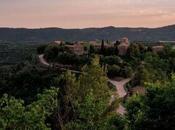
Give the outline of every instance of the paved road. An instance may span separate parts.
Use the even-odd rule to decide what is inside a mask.
[[[39,58],[39,62],[43,65],[47,67],[52,67],[54,65],[49,63],[44,59],[44,54],[42,54],[38,56]],[[68,70],[72,72],[72,73],[76,73],[81,74],[82,72],[75,70],[68,69],[64,68],[60,68],[61,70],[66,71]]]
[[[116,89],[120,99],[121,98],[122,98],[127,95],[127,93],[124,88],[125,84],[129,82],[131,79],[129,78],[127,79],[126,79],[119,81],[111,80],[110,78],[109,82],[113,84],[115,87],[116,85]]]
[[[109,79],[110,84],[111,83],[116,87],[117,93],[119,97],[119,98],[123,98],[127,95],[127,91],[126,93],[124,86],[125,88],[126,83],[127,83],[131,80],[129,77],[128,79],[120,80],[122,81],[117,81]],[[116,111],[118,111],[116,112],[122,115],[124,115],[126,113],[126,109],[121,105],[123,104],[119,104],[119,106]]]
[[[44,59],[44,54],[40,54],[42,55],[39,55],[39,62],[44,65],[48,67],[51,65]]]
[[[125,106],[124,108],[123,105],[119,104],[119,106],[117,110],[115,111],[118,113],[122,115],[124,115],[126,112]]]
[[[110,78],[109,82],[113,84],[115,86],[116,86],[117,93],[119,96],[119,98],[121,98],[125,97],[127,93],[124,88],[125,84],[129,82],[131,79],[129,78],[127,79],[126,79],[119,81],[111,80]],[[48,67],[52,65],[50,64],[44,59],[44,55],[42,54],[40,55],[39,56],[39,62],[44,65]],[[117,113],[118,113],[122,115],[124,115],[126,112],[125,108],[120,104],[119,105],[119,106],[117,110],[116,109]],[[82,73],[80,71],[70,70],[71,71],[75,73]],[[65,70],[67,69],[62,68]]]

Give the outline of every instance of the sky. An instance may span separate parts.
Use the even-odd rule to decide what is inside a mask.
[[[175,0],[0,0],[0,27],[14,27],[37,28],[51,27],[70,28],[77,28],[98,27],[112,26],[121,27],[158,27],[168,25],[175,24]]]

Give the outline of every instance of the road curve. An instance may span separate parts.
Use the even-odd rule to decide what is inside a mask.
[[[50,65],[44,58],[44,54],[42,54],[38,56],[39,58],[39,62],[45,66],[49,67]]]
[[[129,77],[128,79],[120,80],[122,81],[117,81],[109,79],[109,82],[115,86],[117,91],[117,93],[119,97],[120,98],[124,98],[127,94],[127,92],[125,90],[125,85],[131,80]],[[121,103],[120,103],[118,108],[117,108],[116,112],[122,115],[124,115],[126,113],[126,109],[123,107]]]
[[[127,83],[131,80],[129,77],[128,79],[120,80],[122,81],[117,81],[109,79],[109,82],[115,86],[117,91],[117,93],[119,96],[119,98],[122,98],[126,96],[127,94],[127,93],[124,88],[124,87],[126,84]],[[48,67],[52,65],[50,64],[44,59],[44,55],[42,54],[40,55],[39,56],[39,62],[45,66]],[[126,113],[126,109],[121,105],[123,104],[119,104],[119,106],[116,111],[118,113],[122,115],[124,115]],[[80,71],[71,70],[69,71],[73,71],[75,73],[80,73]]]
[[[121,98],[122,98],[126,96],[127,94],[127,92],[126,92],[124,87],[126,84],[127,83],[131,80],[129,77],[128,79],[120,80],[122,81],[117,81],[109,79],[109,82],[115,86],[118,94],[120,99]]]
[[[48,63],[44,58],[44,54],[42,54],[37,57],[39,57],[39,61],[43,66],[48,67],[53,67],[53,64],[52,63]],[[67,71],[67,70],[72,72],[73,73],[82,74],[82,72],[80,71],[68,69],[64,68],[60,68],[61,70],[66,71]]]

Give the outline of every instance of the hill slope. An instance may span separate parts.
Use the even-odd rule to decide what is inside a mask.
[[[100,40],[103,39],[114,40],[118,39],[122,37],[127,37],[131,40],[145,41],[149,41],[170,40],[175,40],[175,25],[170,25],[172,26],[167,26],[159,28],[152,28],[154,29],[148,28],[118,28],[110,26],[110,27],[99,28],[95,28],[75,29],[71,29],[51,28],[35,29],[15,28],[0,28],[0,40],[5,41],[27,41],[44,42],[56,40],[75,41],[84,40],[88,40],[86,41],[98,39]]]

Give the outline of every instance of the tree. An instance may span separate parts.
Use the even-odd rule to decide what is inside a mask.
[[[136,95],[133,95],[132,97],[127,100],[126,105],[127,111],[127,115],[126,117],[128,121],[129,128],[132,130],[140,130],[144,129],[144,126],[141,125],[143,125],[142,122],[144,119],[146,115],[145,113],[146,109],[145,101],[145,97],[138,95],[140,96]]]
[[[146,49],[147,48],[143,45],[145,44],[139,43],[138,42],[139,49],[141,53],[144,53]]]
[[[150,81],[151,83],[150,78],[151,80],[151,75],[145,67],[144,65],[140,65],[137,69],[134,79],[135,80],[134,83],[135,81],[137,85],[144,85],[145,82],[149,82]]]
[[[113,66],[108,66],[108,74],[107,72],[108,77],[112,78],[117,76],[121,76],[120,75],[121,68],[120,67],[116,65],[111,65]]]
[[[105,44],[104,41],[105,40],[102,40],[101,47],[101,54],[104,54],[105,49],[105,45],[103,44]]]
[[[95,53],[95,49],[94,46],[90,45],[89,52],[89,54],[91,54]]]
[[[175,128],[174,124],[175,120],[175,94],[174,96],[175,90],[175,76],[173,75],[171,80],[165,83],[147,83],[146,85],[147,91],[146,96],[136,95],[132,97],[127,101],[127,105],[126,105],[128,113],[127,116],[131,130],[161,130],[159,129],[168,130],[174,130]]]
[[[43,54],[44,53],[46,48],[47,48],[48,45],[42,45],[38,47],[37,50],[38,55],[39,54]]]
[[[114,45],[116,48],[120,43],[120,41],[117,40]]]
[[[79,78],[76,81],[70,74],[66,75],[68,76],[66,81],[67,86],[69,83],[69,86],[66,90],[68,90],[67,96],[65,97],[71,97],[72,100],[69,100],[73,106],[74,112],[73,116],[65,125],[66,129],[71,130],[77,129],[82,130],[88,130],[90,129],[95,130],[99,129],[100,130],[113,129],[112,127],[115,121],[113,120],[119,120],[117,116],[115,117],[118,119],[114,119],[114,117],[107,114],[108,112],[108,105],[110,96],[110,92],[107,84],[107,80],[105,75],[104,73],[99,66],[95,65],[91,65],[89,66],[84,68],[83,70],[83,74],[81,74]],[[71,91],[69,91],[69,88],[70,88]]]
[[[0,99],[0,128],[4,129],[15,130],[23,130],[21,129],[27,130],[25,129],[34,130],[50,130],[50,128],[45,123],[47,116],[48,118],[57,106],[57,99],[58,89],[52,88],[52,89],[43,91],[43,94],[39,94],[38,97],[37,101],[34,102],[29,105],[25,106],[24,105],[24,101],[22,100],[16,99],[7,95],[5,95],[1,98]]]
[[[134,58],[139,56],[140,54],[140,50],[139,45],[138,45],[134,43],[133,43],[129,46],[127,54],[129,55],[127,56]]]
[[[119,65],[119,66],[123,64],[123,60],[118,56],[114,56],[116,55],[112,56],[107,56],[103,57],[103,60],[102,61],[106,64],[111,65],[115,65],[113,64],[118,65]]]
[[[114,43],[115,50],[114,48],[115,55],[118,55],[119,54],[118,45],[120,45],[120,41],[116,41],[115,45]]]
[[[59,49],[58,45],[50,45],[45,49],[44,54],[45,58],[49,61],[54,61],[58,54],[59,50]]]
[[[124,66],[121,70],[120,75],[123,77],[128,78],[132,76],[133,75],[133,71],[131,67],[129,66]]]
[[[70,65],[74,66],[78,68],[80,66],[85,64],[89,64],[91,59],[89,58],[91,57],[83,56],[79,56],[71,53],[65,52],[64,53],[60,52],[61,53],[58,53],[57,57],[55,59],[56,62],[64,65]]]

